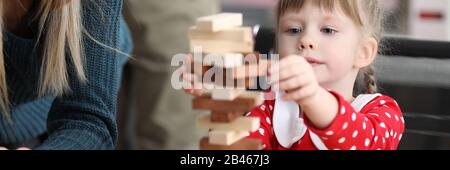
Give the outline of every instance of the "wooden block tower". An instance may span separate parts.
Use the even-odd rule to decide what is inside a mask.
[[[194,62],[190,71],[203,80],[208,75],[208,71],[223,74],[218,79],[213,77],[210,81],[202,81],[203,85],[209,85],[214,88],[209,90],[209,94],[193,99],[193,109],[210,110],[212,114],[198,118],[197,125],[200,128],[210,129],[208,137],[203,138],[200,142],[200,149],[205,150],[258,150],[262,149],[262,144],[260,140],[254,139],[245,139],[249,132],[253,132],[259,129],[259,118],[245,117],[244,115],[263,102],[263,93],[256,91],[246,91],[250,87],[254,87],[257,83],[257,77],[261,75],[264,71],[258,72],[258,63],[265,62],[259,59],[259,55],[254,52],[254,41],[252,27],[243,27],[243,15],[239,13],[224,13],[215,15],[199,18],[196,25],[190,28],[189,33],[191,52],[194,53]],[[254,57],[257,62],[246,62],[246,56]],[[201,52],[197,52],[200,47]]]

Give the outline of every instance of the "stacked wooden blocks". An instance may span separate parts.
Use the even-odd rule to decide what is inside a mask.
[[[224,13],[215,15],[199,18],[196,25],[190,28],[189,33],[191,52],[195,54],[191,72],[201,78],[203,85],[209,85],[213,87],[208,94],[193,99],[193,109],[211,110],[211,114],[200,118],[197,123],[199,128],[203,128],[210,129],[208,137],[203,138],[200,142],[200,149],[205,150],[258,150],[262,149],[262,144],[260,140],[254,139],[246,139],[250,132],[253,132],[259,129],[259,118],[245,117],[244,115],[263,102],[263,93],[255,91],[247,91],[247,89],[255,87],[257,83],[257,77],[263,73],[258,71],[259,55],[254,52],[254,41],[252,27],[243,27],[243,15],[238,13]],[[210,81],[205,81],[206,76],[211,76]],[[208,74],[213,72],[215,75]],[[216,75],[220,73],[220,77]]]

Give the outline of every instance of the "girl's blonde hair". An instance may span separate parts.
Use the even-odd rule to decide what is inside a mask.
[[[84,71],[84,59],[82,37],[83,28],[81,14],[81,0],[39,0],[38,5],[37,12],[34,18],[38,23],[38,42],[42,43],[42,53],[43,59],[39,82],[39,96],[43,96],[49,94],[59,96],[70,91],[68,73],[68,69],[73,67],[79,80],[85,82],[86,78]],[[9,117],[10,110],[4,60],[2,35],[3,25],[2,19],[4,15],[4,0],[0,1],[0,91],[0,111]],[[65,55],[66,49],[68,50],[68,56]],[[71,63],[70,67],[67,63]]]
[[[281,17],[287,12],[293,11],[297,12],[302,9],[306,1],[308,1],[322,8],[323,10],[330,11],[336,10],[339,6],[347,16],[352,19],[355,24],[361,27],[361,31],[362,29],[366,35],[372,37],[379,43],[381,39],[381,35],[383,31],[383,18],[381,12],[379,8],[378,0],[363,0],[365,1],[357,0],[279,0],[277,7],[276,15],[277,19],[277,26]],[[378,91],[375,79],[374,72],[374,68],[372,63],[371,65],[361,69],[358,74],[357,79],[355,83],[355,94],[367,93],[372,94]]]

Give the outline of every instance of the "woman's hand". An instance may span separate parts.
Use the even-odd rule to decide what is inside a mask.
[[[185,88],[183,87],[185,92],[194,96],[201,96],[204,92],[204,90],[200,89],[196,89],[194,85],[196,84],[200,84],[202,82],[200,81],[199,81],[197,76],[191,73],[190,70],[188,70],[192,65],[193,60],[193,56],[189,54],[189,55],[186,56],[186,61],[183,63],[187,64],[183,66],[178,69],[182,74],[183,80],[191,85],[192,88]]]
[[[286,96],[282,96],[282,99],[287,100],[291,100],[295,101],[300,105],[305,105],[309,103],[315,97],[317,93],[321,88],[316,78],[314,71],[312,67],[303,57],[296,55],[292,55],[283,59],[278,63],[273,63],[269,72],[270,76],[269,81],[272,86],[272,89],[284,91],[286,92]]]

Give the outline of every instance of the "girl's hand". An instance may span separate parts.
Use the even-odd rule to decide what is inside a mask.
[[[302,108],[308,118],[316,128],[323,129],[327,127],[332,123],[336,116],[338,111],[338,101],[333,95],[319,85],[312,67],[302,56],[292,55],[283,59],[278,63],[273,64],[270,73],[270,80],[273,89],[286,91],[286,95],[281,98],[283,99],[296,101]]]
[[[292,55],[283,59],[278,63],[274,63],[271,67],[269,72],[270,76],[269,81],[273,88],[274,89],[278,89],[286,92],[286,96],[282,96],[282,99],[287,100],[292,100],[297,102],[300,106],[306,105],[316,96],[318,92],[321,88],[317,80],[312,67],[303,57],[296,55]]]
[[[194,87],[194,84],[198,84],[202,83],[198,80],[198,77],[190,72],[191,71],[186,69],[190,67],[185,66],[187,65],[191,65],[193,61],[193,56],[191,55],[187,55],[186,58],[185,65],[179,68],[178,71],[182,72],[183,80],[191,84],[191,87]],[[200,96],[205,92],[203,91],[205,90],[192,88],[188,89],[185,88],[184,90],[185,92],[194,96]]]

